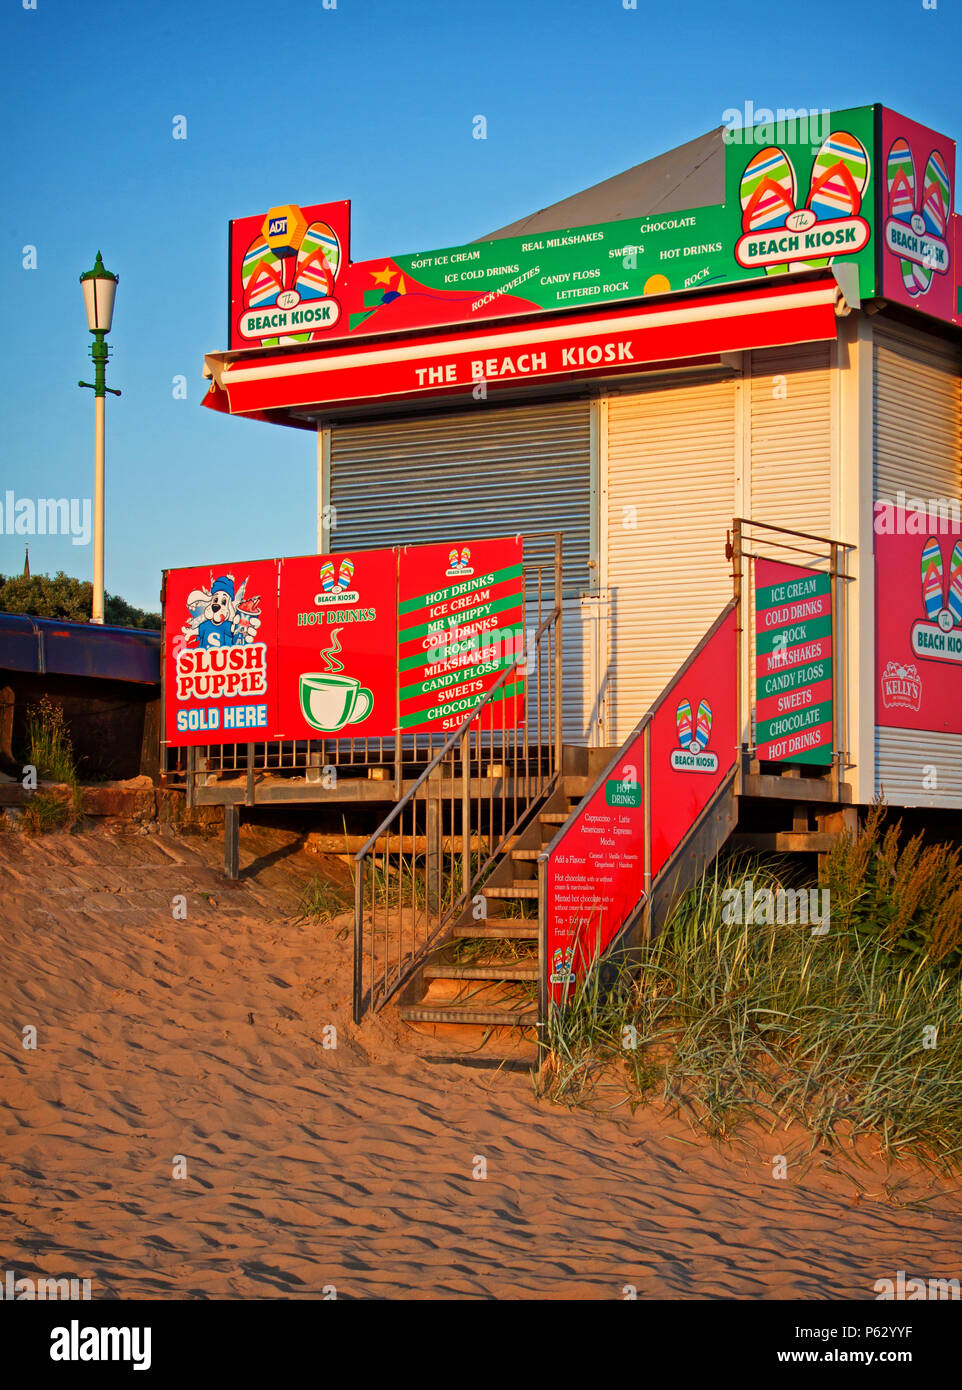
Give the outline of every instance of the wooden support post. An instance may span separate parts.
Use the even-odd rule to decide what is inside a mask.
[[[313,740],[309,743],[305,775],[305,784],[318,784],[322,782],[322,777],[324,748],[323,741]]]
[[[239,806],[235,803],[229,803],[224,806],[224,872],[226,877],[232,880],[237,880],[239,875]]]

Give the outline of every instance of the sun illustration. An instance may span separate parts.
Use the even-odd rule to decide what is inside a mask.
[[[645,283],[643,291],[645,295],[652,295],[669,292],[671,288],[668,277],[663,274],[654,274],[648,278]]]

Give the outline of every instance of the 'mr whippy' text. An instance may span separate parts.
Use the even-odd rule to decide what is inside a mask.
[[[265,694],[267,690],[267,648],[265,643],[254,643],[248,645],[226,648],[185,649],[176,656],[177,697],[179,701],[196,700],[216,700]]]

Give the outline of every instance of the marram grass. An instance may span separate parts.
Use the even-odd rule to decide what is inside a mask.
[[[870,1134],[891,1159],[909,1156],[935,1168],[962,1168],[962,976],[929,950],[906,955],[891,951],[891,939],[836,924],[834,906],[827,935],[813,934],[811,926],[725,921],[725,889],[776,884],[771,868],[742,860],[718,867],[677,904],[659,938],[614,966],[614,984],[605,991],[596,965],[581,982],[565,1009],[552,1011],[548,1025],[548,1059],[538,1082],[543,1093],[566,1105],[597,1103],[617,1080],[615,1104],[661,1101],[715,1137],[731,1137],[743,1120],[757,1120],[773,1128],[799,1122],[817,1143],[841,1143]]]

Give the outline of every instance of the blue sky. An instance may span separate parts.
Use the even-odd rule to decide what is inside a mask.
[[[962,51],[962,22],[956,0],[866,0],[733,10],[695,0],[681,6],[609,0],[338,0],[334,10],[314,0],[149,3],[4,0],[0,14],[0,70],[4,120],[1,285],[5,313],[0,431],[0,497],[92,496],[92,399],[75,384],[92,373],[78,277],[99,250],[120,278],[109,380],[124,396],[108,399],[106,587],[134,603],[155,609],[163,567],[314,550],[314,437],[201,410],[203,353],[226,346],[227,220],[286,204],[352,199],[352,257],[359,259],[465,242],[716,126],[729,106],[839,108],[878,100],[957,139],[962,133],[962,91],[950,56]],[[92,576],[92,550],[63,537],[31,537],[31,568]],[[0,573],[22,569],[23,538],[0,535]],[[173,377],[187,376],[188,400],[173,399]],[[486,116],[488,139],[472,139],[472,118]],[[172,139],[174,117],[187,118],[187,140]],[[37,269],[22,268],[26,245],[37,246]]]

